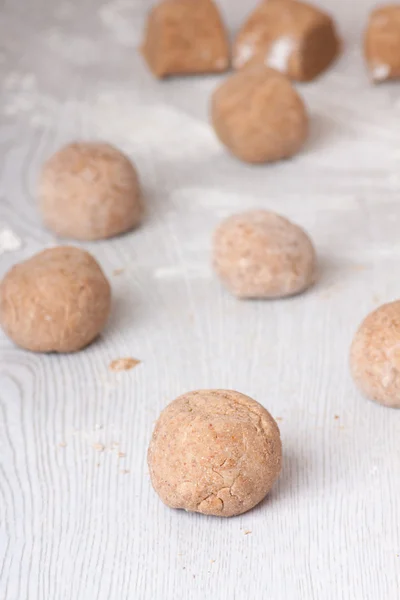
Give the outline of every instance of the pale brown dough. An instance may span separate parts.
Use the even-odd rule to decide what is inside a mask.
[[[78,248],[65,246],[47,249],[16,265],[7,273],[0,285],[0,322],[4,331],[17,345],[28,350],[39,352],[74,352],[86,346],[95,339],[104,327],[109,316],[111,301],[111,288],[102,270],[96,260],[87,252]]]
[[[274,70],[260,65],[255,65],[247,68],[231,76],[220,85],[214,93],[211,105],[211,118],[214,129],[221,142],[240,160],[251,163],[268,163],[288,158],[299,152],[308,135],[308,118],[305,106],[300,96],[286,77]]]
[[[75,142],[67,145],[53,155],[43,166],[39,186],[39,204],[45,225],[59,236],[83,240],[95,240],[108,238],[123,233],[136,227],[142,219],[143,208],[138,177],[134,166],[124,154],[109,144],[98,142]]]
[[[212,0],[165,0],[155,5],[149,13],[142,52],[149,68],[155,76],[161,78],[173,75],[184,75],[221,72],[228,69],[230,61],[230,52],[228,36],[216,5]]]
[[[313,245],[308,235],[299,227],[280,215],[264,210],[254,210],[232,216],[222,222],[215,232],[213,242],[213,260],[215,269],[221,280],[231,293],[241,298],[272,298],[289,296],[302,292],[314,283],[317,275],[317,259]]]
[[[400,408],[400,300],[381,306],[367,316],[361,324],[353,339],[350,355],[350,365],[353,378],[360,391],[368,398],[386,406],[394,408]]]
[[[291,79],[302,81],[309,81],[315,78],[327,68],[337,56],[340,50],[340,43],[334,23],[331,17],[315,6],[298,0],[262,0],[238,33],[234,46],[233,61],[235,68],[241,68],[252,61],[274,68],[285,74]]]
[[[364,39],[364,49],[365,57],[372,80],[377,83],[383,81],[400,78],[400,4],[390,4],[392,5],[381,6],[372,11],[370,15],[369,20]]]
[[[282,450],[279,429],[275,421],[265,408],[250,398],[238,392],[226,390],[201,390],[184,394],[167,406],[157,421],[148,451],[148,461],[153,487],[164,503],[169,506],[210,515],[229,517],[246,512],[262,501],[271,489],[281,470]]]

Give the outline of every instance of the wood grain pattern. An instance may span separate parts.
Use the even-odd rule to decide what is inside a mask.
[[[1,1],[0,44],[1,95],[0,100],[0,228],[11,228],[23,242],[20,251],[0,253],[0,277],[13,263],[57,241],[42,226],[34,203],[37,175],[42,161],[63,143],[81,137],[104,138],[126,150],[139,166],[149,208],[147,221],[139,231],[111,241],[81,245],[96,255],[113,283],[114,311],[106,332],[93,346],[74,356],[41,356],[22,352],[0,335],[0,600],[200,600],[206,599],[331,600],[398,599],[400,579],[400,414],[361,399],[350,380],[347,361],[352,333],[366,313],[380,303],[400,297],[399,143],[400,107],[398,85],[370,87],[360,54],[359,36],[372,2],[323,1],[340,23],[347,51],[332,70],[313,84],[299,86],[312,115],[312,137],[301,156],[273,167],[254,168],[237,163],[220,148],[206,122],[208,99],[219,78],[213,77],[155,82],[135,52],[148,3],[144,1],[82,2],[39,0],[28,2]],[[235,388],[255,398],[280,420],[285,459],[282,477],[269,498],[252,512],[229,521],[171,511],[162,505],[150,487],[145,455],[154,420],[166,403],[187,390],[209,387]],[[322,258],[319,284],[303,296],[279,302],[237,302],[221,289],[210,268],[210,236],[217,223],[232,212],[262,206],[278,211],[308,229]],[[255,4],[224,0],[221,4],[232,32]],[[111,361],[129,355],[142,362],[129,372],[114,373],[108,369]]]

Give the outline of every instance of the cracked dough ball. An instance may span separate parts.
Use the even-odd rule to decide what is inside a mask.
[[[47,249],[16,265],[6,274],[0,286],[0,323],[6,334],[18,345],[28,350],[40,352],[71,352],[79,350],[93,341],[105,326],[110,311],[111,297],[110,285],[96,260],[84,250],[67,246]]]
[[[301,228],[283,217],[265,210],[255,210],[232,216],[225,220],[217,229],[214,235],[213,257],[215,270],[226,287],[239,298],[272,298],[290,296],[304,291],[315,282],[317,269],[316,253],[309,237]]]
[[[121,152],[109,144],[93,142],[71,143],[58,151],[44,164],[39,185],[39,195],[40,207],[46,226],[60,236],[83,240],[92,240],[105,239],[123,233],[136,227],[142,218],[143,209],[138,178],[136,171],[129,159]]]
[[[221,142],[240,160],[251,163],[268,163],[288,158],[299,152],[308,135],[308,117],[303,101],[287,77],[270,68],[258,65],[248,67],[231,76],[220,85],[214,93],[211,105],[211,120],[216,133]]]
[[[279,428],[270,414],[259,403],[240,393],[226,390],[202,390],[187,393],[173,401],[161,414],[156,424],[148,453],[148,460],[153,487],[164,503],[169,506],[210,515],[230,517],[246,512],[262,501],[271,489],[281,470],[282,451]]]
[[[356,384],[363,394],[370,399],[389,407],[400,408],[400,300],[383,305],[368,315],[360,326],[353,339],[350,355],[350,363],[352,375]]]

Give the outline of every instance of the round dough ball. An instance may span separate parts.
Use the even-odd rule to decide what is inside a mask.
[[[217,135],[221,141],[237,158],[250,163],[267,163],[287,158],[299,152],[308,135],[308,119],[304,103],[287,77],[271,69],[261,66],[252,66],[231,76],[217,89],[212,98],[211,115],[213,126]]]
[[[0,323],[7,335],[18,345],[28,350],[40,352],[71,352],[79,350],[93,341],[105,326],[110,311],[111,297],[111,288],[102,270],[96,260],[84,250],[67,246],[47,249],[16,265],[6,274],[0,286]]]
[[[95,240],[108,238],[130,230],[139,224],[142,217],[143,209],[138,178],[136,171],[129,159],[121,152],[109,144],[93,142],[71,143],[58,151],[44,164],[40,180],[39,189],[40,207],[46,226],[58,235],[83,240]]]
[[[225,285],[232,293],[240,298],[272,298],[289,296],[302,292],[315,282],[317,270],[317,260],[313,245],[309,237],[302,229],[285,218],[274,213],[263,210],[255,210],[232,216],[225,220],[217,229],[214,235],[214,247],[213,254],[215,270]]]
[[[366,397],[389,407],[400,408],[400,300],[383,305],[368,315],[360,326],[353,339],[350,355],[350,363],[352,375],[357,386]]]
[[[201,390],[185,394],[174,401],[162,412],[156,424],[148,453],[148,460],[153,487],[165,504],[171,507],[212,515],[229,517],[246,512],[263,500],[270,490],[281,470],[282,450],[279,429],[273,418],[259,403],[238,392],[225,390]]]

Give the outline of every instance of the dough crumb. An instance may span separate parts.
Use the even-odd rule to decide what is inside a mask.
[[[61,448],[63,448],[67,447],[67,443],[65,442],[61,442],[57,445]]]
[[[244,533],[244,535],[248,535],[252,533],[252,530],[245,530]]]
[[[93,445],[93,449],[99,452],[104,452],[105,448],[106,447],[102,444],[100,443],[96,443],[94,444]]]
[[[124,268],[116,268],[118,269],[114,269],[113,274],[114,276],[118,276],[122,274],[125,270]]]
[[[123,371],[130,370],[137,366],[142,361],[131,357],[126,358],[122,358],[116,359],[111,362],[109,366],[110,370],[117,372]]]

